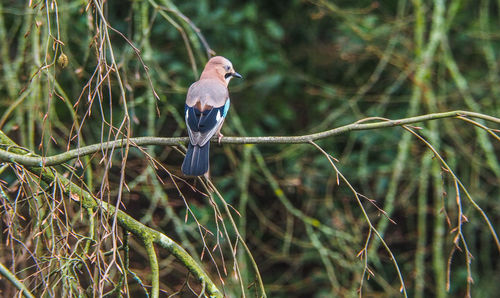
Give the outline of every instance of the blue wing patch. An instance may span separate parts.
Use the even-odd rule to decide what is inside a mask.
[[[230,105],[230,99],[228,98],[224,106],[224,108],[222,116],[223,117],[225,118],[229,109]]]

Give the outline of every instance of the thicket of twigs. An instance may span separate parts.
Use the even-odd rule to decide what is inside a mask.
[[[489,298],[500,290],[500,243],[495,229],[500,226],[500,118],[500,30],[500,1],[322,1],[258,1],[243,3],[232,1],[16,1],[0,1],[0,296],[15,297],[21,290],[27,297],[159,296],[268,296],[272,297],[383,296],[441,297],[470,295]],[[230,83],[232,106],[222,132],[227,136],[221,146],[211,145],[211,180],[183,177],[180,171],[187,136],[183,116],[185,94],[190,84],[197,79],[209,56],[216,54],[228,57],[245,80]],[[297,138],[248,138],[280,135]]]

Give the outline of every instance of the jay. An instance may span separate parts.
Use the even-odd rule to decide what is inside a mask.
[[[189,143],[185,158],[182,165],[182,171],[185,175],[192,176],[201,176],[208,172],[209,166],[209,153],[210,139],[217,132],[219,144],[223,135],[219,132],[222,126],[230,105],[229,93],[227,87],[229,82],[233,77],[242,78],[242,76],[235,71],[230,61],[222,56],[217,56],[210,59],[207,63],[198,81],[194,82],[190,87],[186,96],[185,113],[185,119],[189,136]]]

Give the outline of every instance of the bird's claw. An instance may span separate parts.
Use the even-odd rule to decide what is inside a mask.
[[[222,143],[221,142],[222,137],[223,139],[223,134],[219,132],[218,135],[218,144]]]

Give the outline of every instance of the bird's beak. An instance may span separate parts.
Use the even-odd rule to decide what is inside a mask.
[[[235,72],[234,72],[230,74],[232,75],[230,76],[238,78],[242,78],[242,77],[239,73]]]

